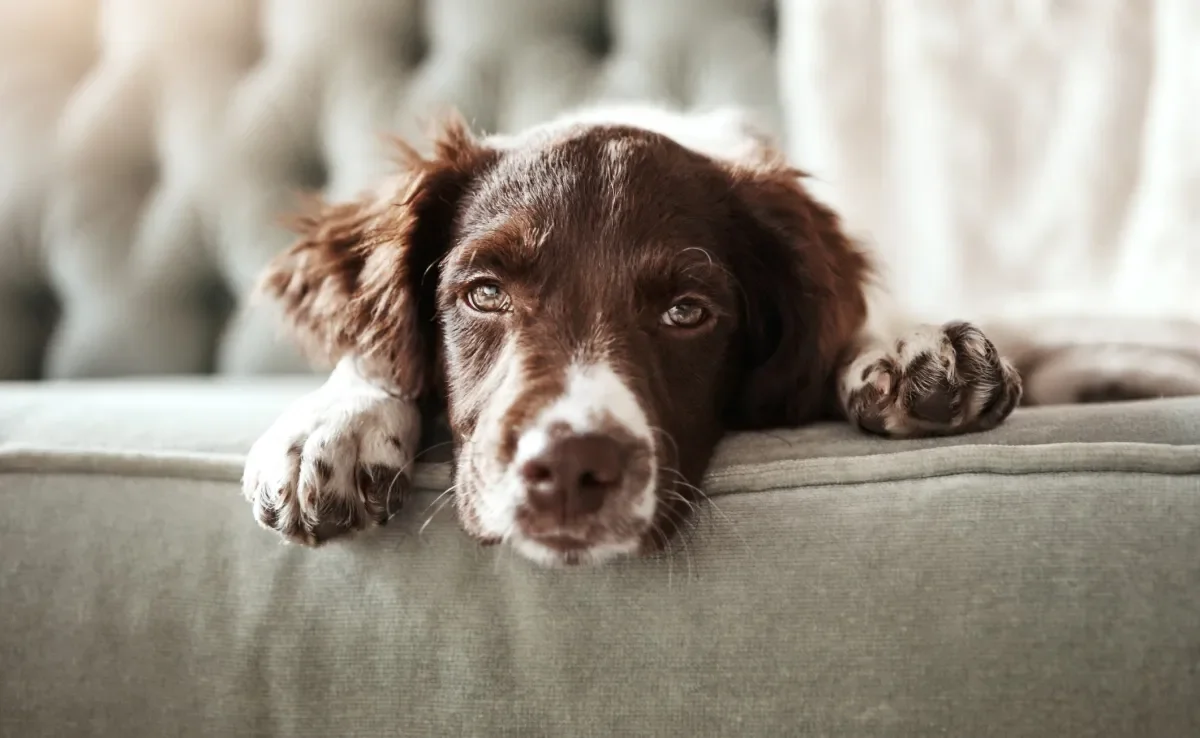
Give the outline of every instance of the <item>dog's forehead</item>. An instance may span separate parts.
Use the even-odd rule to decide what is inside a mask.
[[[730,164],[738,158],[743,166],[752,151],[761,153],[766,145],[740,117],[726,115],[648,116],[639,107],[634,114],[607,114],[581,119],[577,116],[536,127],[516,136],[486,138],[483,143],[499,152],[491,167],[479,174],[460,214],[455,262],[477,266],[479,255],[520,263],[535,258],[544,267],[562,271],[609,268],[619,272],[665,270],[694,260],[712,263],[720,248],[720,234],[729,230]]]
[[[681,238],[689,231],[701,230],[706,221],[719,218],[730,191],[728,165],[659,131],[637,125],[589,122],[538,129],[521,137],[504,139],[493,165],[478,176],[460,217],[461,230],[467,240],[501,230],[525,230],[521,238],[534,242],[552,232],[573,241],[602,237],[636,243],[666,234]]]
[[[703,195],[688,182],[687,172],[680,171],[682,150],[652,132],[626,127],[578,126],[559,135],[533,138],[503,150],[492,167],[478,177],[460,215],[458,242],[464,252],[498,248],[522,253],[558,245],[577,250],[607,242],[606,251],[626,251],[654,238],[652,232],[665,230],[664,219],[702,207]]]
[[[521,208],[534,208],[543,212],[566,208],[611,208],[644,186],[681,176],[680,168],[686,168],[689,162],[675,142],[651,131],[629,126],[578,125],[550,134],[527,137],[500,149],[500,157],[477,183],[474,200],[477,208],[488,215],[495,215]]]

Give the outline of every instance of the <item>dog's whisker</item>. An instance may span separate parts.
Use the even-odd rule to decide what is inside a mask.
[[[493,561],[493,574],[498,573],[502,560],[507,559],[510,574],[515,561],[515,556],[514,547],[510,545],[499,545],[499,550],[495,555]],[[502,544],[508,544],[516,530],[516,524],[514,523],[509,525],[500,537]]]
[[[418,530],[418,537],[422,536],[428,526],[432,521],[453,499],[450,495],[455,490],[456,486],[451,486],[439,495],[430,506],[431,506],[439,500],[441,500],[437,507],[425,520]]]
[[[664,466],[663,471],[673,474],[677,477],[674,484],[690,490],[700,497],[710,509],[720,516],[734,534],[738,537],[748,553],[753,552],[748,542],[734,521],[715,501],[712,497],[699,487],[687,481],[680,471]]]
[[[389,521],[393,518],[396,513],[392,511],[391,507],[392,493],[396,484],[404,473],[403,468],[396,471],[392,478],[387,486],[384,496],[385,519]]]
[[[690,512],[697,512],[699,507],[695,501],[689,499],[675,488],[671,487],[664,490],[666,492],[670,494],[670,499],[675,500],[687,506]]]
[[[426,447],[415,454],[413,456],[410,463],[414,462],[423,456],[433,451],[446,446],[453,446],[455,442],[452,440],[449,441],[439,442]]]
[[[687,575],[689,583],[693,578],[692,555],[685,536],[680,529],[681,524],[687,522],[687,516],[676,510],[668,509],[668,519],[675,527],[675,535],[672,536],[662,529],[661,524],[655,525],[655,533],[662,543],[668,562],[674,558],[674,550],[676,539],[683,550],[685,561],[687,565]],[[672,573],[669,569],[669,583]]]
[[[712,266],[716,266],[716,262],[709,250],[698,246],[692,246],[682,249],[680,253],[686,253],[690,251],[695,251],[699,252],[706,257],[709,265]]]
[[[679,449],[678,444],[672,435],[664,429],[658,426],[651,426],[652,433],[653,432],[660,435],[672,446],[672,454],[669,458],[673,460],[679,460]]]
[[[458,485],[452,485],[440,493],[428,504],[423,512],[426,512],[445,497],[453,492],[457,489]]]

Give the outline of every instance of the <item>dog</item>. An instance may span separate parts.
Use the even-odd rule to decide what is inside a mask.
[[[665,547],[691,505],[715,446],[727,431],[793,426],[838,417],[885,439],[960,434],[994,429],[1022,401],[1022,376],[978,327],[966,322],[895,326],[897,315],[883,305],[870,251],[847,236],[836,214],[807,194],[805,178],[739,110],[687,113],[631,105],[581,111],[513,135],[477,136],[452,116],[433,137],[430,155],[398,142],[399,172],[354,202],[320,204],[294,223],[299,238],[266,269],[261,291],[281,305],[289,326],[308,348],[335,365],[325,385],[293,404],[249,451],[243,486],[257,522],[288,540],[310,545],[387,522],[407,488],[427,405],[445,411],[456,446],[454,505],[463,530],[483,544],[505,543],[543,565],[596,564]]]

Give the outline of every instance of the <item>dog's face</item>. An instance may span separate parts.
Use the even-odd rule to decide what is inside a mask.
[[[461,212],[454,242],[441,267],[438,301],[451,425],[461,442],[457,477],[459,509],[468,527],[484,538],[508,539],[533,559],[576,561],[633,551],[652,541],[673,519],[671,509],[697,480],[723,429],[723,412],[736,366],[730,354],[739,319],[738,287],[729,270],[729,249],[735,247],[726,176],[713,163],[659,136],[629,128],[590,128],[575,135],[522,146],[502,155],[477,181]]]
[[[633,126],[577,125],[539,131],[517,139],[477,142],[459,126],[447,129],[430,160],[410,155],[403,183],[364,203],[328,208],[311,220],[285,268],[289,288],[278,290],[296,323],[334,353],[353,351],[378,373],[411,393],[442,392],[457,445],[456,503],[463,528],[484,542],[506,541],[541,563],[593,563],[663,545],[691,506],[716,443],[727,429],[803,422],[818,413],[834,361],[863,318],[864,258],[842,237],[831,214],[805,196],[797,177],[763,149],[753,162],[722,161],[656,132]]]

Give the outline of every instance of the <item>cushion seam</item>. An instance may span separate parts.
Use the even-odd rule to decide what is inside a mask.
[[[976,474],[1006,476],[1084,473],[1200,477],[1200,446],[1122,443],[1068,443],[1045,446],[945,446],[864,457],[823,457],[746,463],[714,468],[704,480],[707,493],[730,494],[787,489],[884,483]],[[0,474],[100,475],[184,481],[240,482],[245,455],[237,454],[162,452],[125,452],[109,450],[74,450],[0,445]],[[417,464],[414,473],[414,488],[435,491],[449,485],[448,464]],[[1002,464],[1014,464],[1015,468],[1003,468]]]

